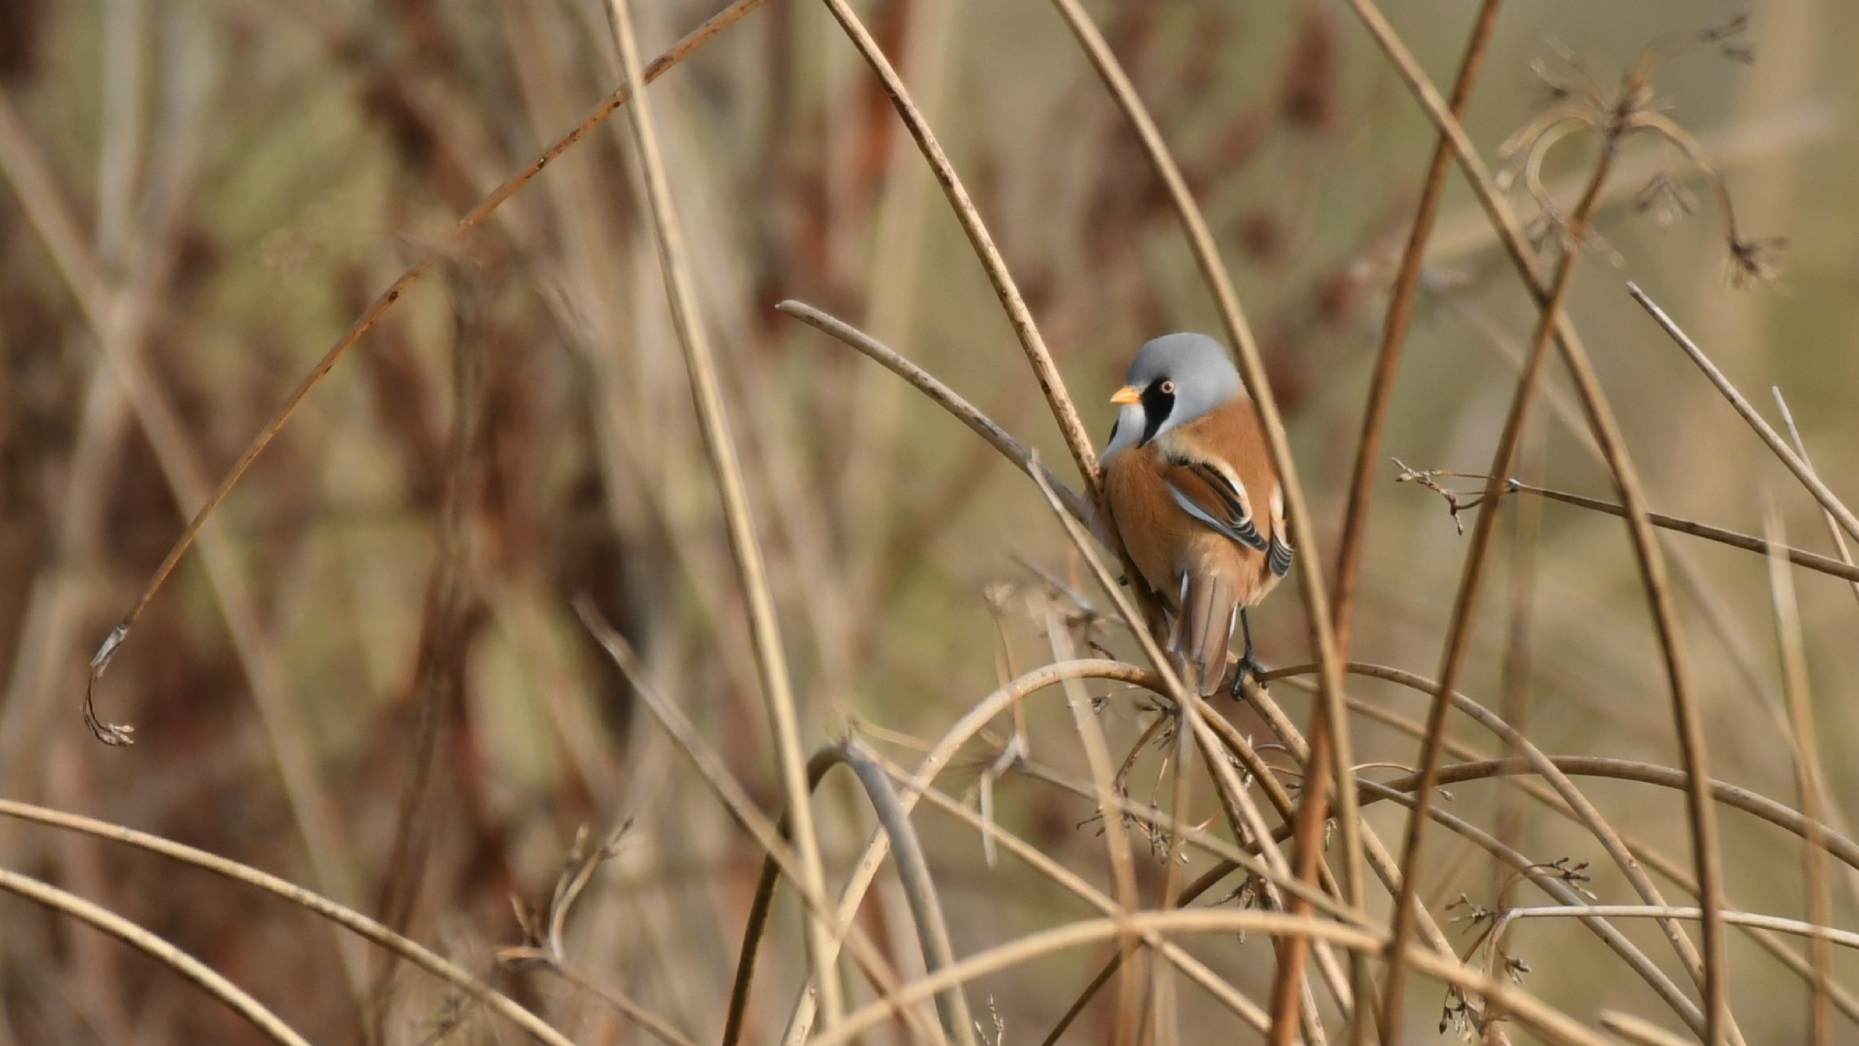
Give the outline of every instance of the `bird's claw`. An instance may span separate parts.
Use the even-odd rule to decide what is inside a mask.
[[[1244,684],[1248,678],[1254,679],[1261,690],[1266,689],[1263,679],[1265,668],[1249,650],[1238,659],[1229,695],[1236,700],[1244,700]]]

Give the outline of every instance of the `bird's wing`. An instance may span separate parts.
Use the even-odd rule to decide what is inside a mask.
[[[1285,522],[1283,489],[1280,485],[1274,485],[1269,498],[1271,535],[1267,561],[1268,567],[1273,574],[1281,578],[1288,574],[1293,562],[1294,550],[1285,537],[1287,530]]]
[[[1281,578],[1288,574],[1293,562],[1294,552],[1291,546],[1275,533],[1270,539],[1267,559],[1268,567],[1273,574]]]
[[[1229,466],[1217,461],[1175,454],[1169,456],[1165,480],[1170,494],[1178,507],[1195,520],[1245,547],[1261,551],[1268,551],[1268,543],[1254,523],[1250,499],[1243,483]]]

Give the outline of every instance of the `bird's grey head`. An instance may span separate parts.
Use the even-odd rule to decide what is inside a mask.
[[[1241,391],[1241,380],[1225,348],[1214,339],[1198,333],[1184,332],[1164,335],[1146,343],[1138,353],[1126,374],[1125,384],[1111,399],[1121,407],[1105,456],[1125,447],[1142,445],[1228,401]]]

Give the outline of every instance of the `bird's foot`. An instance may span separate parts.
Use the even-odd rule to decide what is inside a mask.
[[[1238,659],[1229,695],[1236,700],[1244,700],[1244,685],[1248,678],[1253,679],[1260,690],[1266,689],[1263,679],[1265,668],[1249,650]]]

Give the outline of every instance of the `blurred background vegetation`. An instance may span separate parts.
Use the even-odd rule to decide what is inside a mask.
[[[118,821],[259,866],[368,912],[484,974],[521,935],[510,904],[545,902],[577,827],[637,820],[569,927],[572,965],[705,1042],[716,1036],[759,854],[643,710],[569,607],[589,595],[772,814],[781,802],[737,585],[622,121],[613,119],[544,171],[365,336],[260,460],[136,627],[99,691],[103,718],[137,724],[134,748],[100,747],[78,720],[86,663],[207,493],[296,383],[378,292],[622,81],[602,6],[592,0],[85,0],[0,0],[0,797]],[[1005,676],[1051,659],[1039,610],[1054,577],[1090,589],[1036,488],[890,374],[771,309],[789,296],[841,314],[942,377],[1059,466],[1069,461],[971,250],[871,75],[818,4],[774,0],[658,81],[653,97],[772,572],[809,746],[861,727],[903,761]],[[1629,146],[1569,300],[1659,511],[1758,534],[1772,502],[1796,545],[1828,547],[1819,511],[1623,291],[1632,278],[1674,313],[1765,413],[1780,387],[1833,490],[1859,490],[1859,251],[1853,116],[1859,8],[1821,0],[1771,0],[1752,9],[1750,65],[1699,46],[1660,67],[1656,88],[1724,170],[1746,236],[1787,239],[1777,282],[1731,290],[1723,225],[1708,205],[1668,226],[1635,200],[1661,171],[1706,203],[1710,192],[1674,151]],[[1089,4],[1180,159],[1260,337],[1324,547],[1304,550],[1297,569],[1329,568],[1383,306],[1435,134],[1341,2]],[[1057,15],[1037,0],[885,0],[860,5],[973,191],[1099,440],[1109,431],[1107,397],[1139,343],[1166,329],[1219,329],[1159,180]],[[1677,764],[1670,709],[1624,526],[1569,506],[1518,501],[1462,689],[1495,707],[1503,690],[1543,749]],[[508,1041],[467,1004],[278,901],[95,839],[0,824],[0,863],[111,907],[219,968],[317,1041]],[[1535,314],[1456,174],[1431,251],[1384,449],[1417,468],[1485,469]],[[0,903],[0,1036],[24,1043],[253,1042],[254,1030],[153,962],[21,900]],[[1666,534],[1717,777],[1796,802],[1764,559]],[[1728,4],[1514,0],[1504,11],[1465,123],[1487,156],[1544,105],[1540,69],[1580,64],[1608,88],[1648,42],[1724,20]],[[1464,545],[1442,505],[1387,464],[1377,485],[1353,657],[1432,673]],[[960,954],[1083,911],[1008,861],[990,869],[972,835],[928,814],[921,822]],[[1836,578],[1797,576],[1834,822],[1853,787],[1854,591]],[[1531,989],[1585,1019],[1604,1006],[1657,1014],[1659,1004],[1578,926],[1544,923],[1511,931]],[[998,818],[1097,882],[1105,877],[1091,800],[1012,775],[998,785]],[[1799,916],[1805,911],[1798,843],[1729,811],[1722,821],[1733,905]],[[1545,485],[1614,500],[1557,363],[1521,469]],[[1103,956],[1037,962],[979,983],[1013,1042],[1037,1042]],[[1750,1042],[1798,1042],[1807,1017],[1802,981],[1736,938],[1732,997]],[[592,995],[542,973],[495,975],[581,1043],[635,1041],[641,1033]],[[1598,780],[1588,792],[1622,831],[1688,865],[1680,793]],[[1449,82],[1476,4],[1390,0],[1387,12],[1439,83]],[[788,900],[754,1001],[751,1042],[773,1039],[806,967]],[[1421,896],[1494,898],[1489,859],[1435,832]],[[1594,840],[1531,806],[1506,831],[1537,859],[1599,860]],[[1252,615],[1269,666],[1309,660],[1295,585]],[[860,800],[835,783],[819,805],[831,881],[870,828]],[[716,0],[638,0],[643,50],[654,56],[722,5]],[[1033,759],[1082,774],[1059,702],[1028,703]],[[882,885],[863,924],[905,973],[917,962],[899,898]],[[1214,967],[1260,998],[1271,977],[1268,942],[1207,945]],[[1359,759],[1412,763],[1413,739],[1364,718],[1354,727]],[[1104,726],[1126,750],[1147,722],[1127,692],[1104,687]],[[1455,787],[1451,812],[1487,825],[1501,813],[1499,785]],[[1231,1016],[1184,990],[1183,1033],[1237,1035]],[[1415,694],[1358,678],[1349,693],[1414,719],[1425,710]],[[1433,1035],[1439,987],[1420,983],[1409,1011],[1415,1034]],[[1587,142],[1550,155],[1551,186],[1593,162]],[[1109,1040],[1107,1009],[1091,1010],[1074,1040]],[[1398,841],[1403,815],[1377,806],[1368,821]],[[1676,969],[1651,925],[1623,928]],[[949,788],[966,788],[991,753],[976,749]],[[1597,867],[1596,895],[1632,899]],[[1306,695],[1273,687],[1301,720]]]

